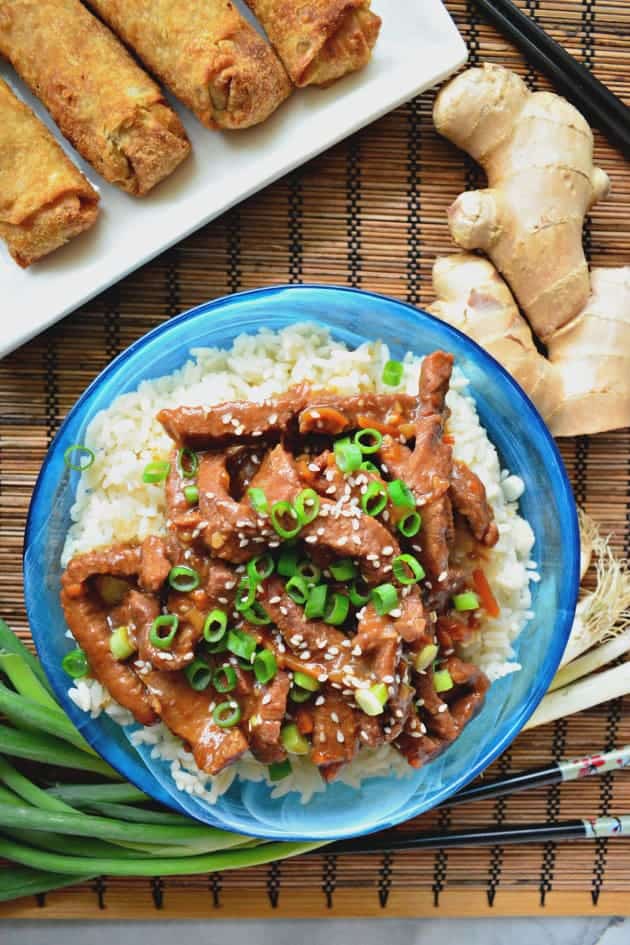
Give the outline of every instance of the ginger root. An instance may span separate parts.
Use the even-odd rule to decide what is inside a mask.
[[[508,287],[488,260],[467,253],[436,259],[433,270],[433,285],[437,300],[427,310],[471,337],[501,363],[531,398],[554,436],[568,436],[599,432],[630,425],[630,267],[591,270],[592,291],[583,308],[564,327],[547,339],[547,359],[535,347],[530,329],[522,316]]]
[[[506,279],[536,335],[545,342],[582,311],[589,295],[588,270],[582,247],[582,229],[585,212],[609,191],[609,179],[603,170],[593,166],[593,136],[587,122],[566,100],[550,92],[531,93],[521,78],[502,66],[487,64],[469,69],[450,81],[437,95],[433,116],[436,130],[468,153],[485,169],[489,189],[461,194],[449,210],[449,226],[455,242],[465,250],[483,249]]]

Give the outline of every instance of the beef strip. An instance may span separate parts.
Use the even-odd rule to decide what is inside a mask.
[[[333,690],[326,693],[323,704],[314,706],[313,719],[313,730],[311,760],[322,769],[321,773],[325,780],[332,780],[342,765],[351,761],[355,755],[358,747],[358,733],[357,714],[344,698]]]
[[[466,520],[475,539],[488,547],[494,546],[498,540],[499,534],[494,518],[493,511],[487,500],[485,487],[476,474],[464,463],[456,460],[453,464],[450,492],[454,507]]]
[[[387,718],[384,730],[384,737],[386,742],[394,742],[401,734],[406,724],[412,710],[415,693],[414,688],[406,683],[402,683],[398,688],[396,693],[389,701],[387,705]]]
[[[453,655],[447,659],[445,665],[451,676],[455,685],[453,690],[445,695],[449,705],[450,713],[462,729],[481,707],[490,684],[488,679],[482,671],[474,665],[466,662]]]
[[[144,681],[151,694],[153,704],[157,712],[169,729],[190,745],[197,765],[205,772],[215,775],[240,757],[248,748],[247,740],[238,727],[222,728],[215,723],[212,716],[213,704],[224,699],[217,697],[212,688],[200,692],[193,690],[182,673],[152,671],[144,677]]]
[[[443,439],[444,426],[448,413],[445,401],[452,369],[453,359],[451,355],[438,351],[424,358],[420,376],[417,417],[415,423],[415,444],[412,451],[389,437],[385,438],[380,453],[380,457],[391,476],[403,479],[413,491],[422,515],[422,530],[419,537],[420,558],[429,576],[435,581],[448,574],[449,550],[454,538],[454,529],[451,502],[448,494],[452,471],[452,449]]]
[[[287,392],[259,403],[247,401],[228,402],[210,407],[182,407],[161,410],[157,417],[167,433],[176,442],[195,449],[219,449],[227,446],[260,443],[261,439],[277,440],[291,428],[296,417],[299,417],[299,433],[315,432],[335,435],[345,430],[360,427],[382,427],[397,434],[412,418],[415,405],[415,399],[405,394],[377,394],[367,393],[346,397],[326,392],[311,391],[304,385],[298,385]]]
[[[104,575],[125,579],[137,577],[141,588],[153,592],[158,591],[168,576],[171,566],[164,540],[156,536],[150,536],[144,540],[142,544],[133,543],[120,543],[76,556],[69,562],[64,576],[65,586],[82,584],[93,576]]]
[[[209,407],[193,406],[183,406],[172,409],[163,409],[158,413],[157,418],[171,439],[178,443],[197,450],[222,448],[230,445],[257,444],[264,438],[279,437],[307,402],[307,387],[297,386],[283,394],[259,403],[248,401],[227,402]]]
[[[68,589],[73,583],[66,573],[62,578],[61,603],[67,624],[80,647],[85,651],[92,673],[118,703],[131,711],[137,722],[142,725],[152,725],[157,719],[144,685],[128,664],[115,660],[108,645],[111,633],[107,618],[107,612],[95,592],[82,585],[80,595]]]
[[[245,562],[257,553],[259,545],[269,541],[273,533],[268,523],[257,515],[248,501],[237,502],[230,495],[230,485],[225,456],[218,453],[207,453],[202,458],[199,466],[198,479],[200,518],[197,530],[202,532],[204,541],[212,555],[236,563]]]
[[[264,764],[269,764],[286,759],[286,752],[280,740],[281,725],[286,711],[288,694],[290,686],[290,678],[286,672],[279,671],[269,684],[257,687],[256,700],[249,722],[250,749],[256,758]]]
[[[398,435],[401,426],[409,425],[413,417],[416,405],[415,397],[404,394],[382,394],[366,393],[344,397],[333,394],[313,392],[309,398],[309,405],[299,413],[299,434],[318,433],[336,436],[346,431],[359,428],[375,428]]]

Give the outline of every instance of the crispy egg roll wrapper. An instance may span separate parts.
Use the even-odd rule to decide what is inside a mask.
[[[268,44],[242,16],[230,0],[88,0],[89,4],[138,55],[152,72],[184,103],[193,111],[205,126],[227,129],[247,128],[264,120],[290,95],[291,86],[282,65]]]
[[[299,87],[310,85],[327,85],[346,74],[358,70],[368,63],[381,26],[381,19],[370,11],[370,0],[311,0],[307,3],[300,0],[245,0],[261,23],[295,85]]]
[[[0,50],[46,107],[64,134],[105,179],[136,195],[144,194],[175,169],[190,151],[190,145],[178,116],[166,103],[159,87],[137,64],[112,33],[77,0],[0,0]]]
[[[13,259],[22,267],[26,267],[64,244],[93,225],[98,215],[98,195],[85,178],[66,156],[49,131],[27,106],[16,97],[6,83],[0,80],[0,236],[6,243]]]

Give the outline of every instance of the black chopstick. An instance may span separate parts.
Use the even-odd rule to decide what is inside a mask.
[[[589,122],[600,130],[626,157],[630,159],[630,109],[609,89],[553,39],[532,19],[515,6],[511,0],[474,0],[499,30],[522,50],[533,65],[549,77],[559,92],[575,105]]]
[[[575,760],[562,761],[545,767],[533,768],[513,773],[497,779],[477,781],[451,797],[440,806],[453,806],[480,800],[489,799],[552,784],[573,780],[579,780],[584,778],[630,767],[630,746],[625,746],[619,749],[595,754]]]
[[[630,815],[577,819],[554,823],[536,823],[480,827],[464,827],[458,830],[446,832],[402,833],[373,835],[334,843],[326,847],[326,853],[345,854],[362,854],[439,848],[543,843],[549,841],[558,841],[594,839],[602,837],[630,837]]]

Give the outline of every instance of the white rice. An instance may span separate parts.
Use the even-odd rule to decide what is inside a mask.
[[[276,333],[263,329],[258,335],[240,335],[229,350],[209,348],[195,349],[182,368],[170,375],[141,383],[137,391],[123,395],[92,420],[84,441],[96,454],[93,464],[81,477],[61,561],[65,565],[74,555],[102,545],[166,533],[164,486],[142,483],[142,472],[148,462],[167,458],[172,444],[155,417],[161,408],[182,405],[209,405],[230,400],[261,400],[303,381],[343,394],[394,390],[382,384],[383,365],[390,358],[387,346],[379,342],[367,343],[351,351],[319,327],[302,323]],[[456,366],[447,398],[451,413],[447,431],[454,437],[454,455],[468,464],[484,483],[501,536],[484,567],[502,612],[497,619],[485,618],[483,630],[462,649],[462,655],[482,668],[492,681],[521,667],[514,660],[512,644],[531,615],[530,581],[540,580],[530,554],[535,540],[530,526],[518,513],[518,502],[524,487],[521,479],[500,468],[497,452],[480,423],[473,398],[466,394],[467,380]],[[304,803],[326,787],[316,767],[308,759],[292,756],[292,774],[276,783],[269,782],[267,768],[249,755],[213,778],[199,770],[183,743],[162,724],[143,728],[135,725],[130,714],[119,706],[95,679],[77,680],[68,694],[79,707],[95,717],[103,710],[128,729],[133,744],[153,745],[151,755],[169,762],[176,787],[214,804],[236,778],[270,783],[274,798],[298,790]],[[342,769],[338,779],[357,788],[364,778],[392,774],[403,776],[411,771],[399,753],[390,745],[373,750],[362,748],[353,762]],[[408,353],[404,359],[404,375],[397,390],[416,394],[421,360]]]

